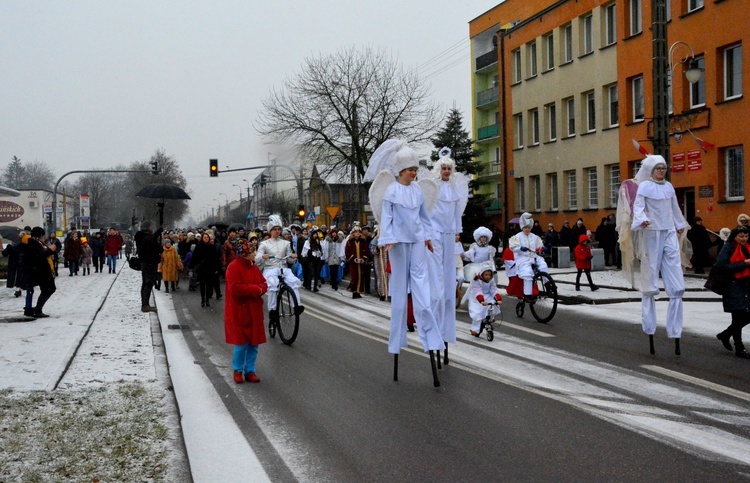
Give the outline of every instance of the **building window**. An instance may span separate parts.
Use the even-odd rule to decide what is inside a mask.
[[[573,62],[573,36],[572,25],[569,24],[563,28],[564,46],[564,63]]]
[[[549,206],[550,210],[559,210],[558,185],[558,178],[557,173],[551,173],[547,175],[548,177],[549,201]]]
[[[705,57],[696,57],[697,66],[702,70],[701,75],[697,83],[690,85],[690,107],[693,108],[705,106],[706,100],[705,66]]]
[[[633,78],[631,82],[632,88],[632,97],[633,121],[635,122],[644,120],[645,116],[644,87],[644,83],[643,76],[638,76],[640,77]]]
[[[616,84],[606,87],[606,92],[608,107],[608,123],[609,127],[614,127],[618,126],[619,122],[619,111],[618,94],[617,85]]]
[[[725,100],[736,98],[742,95],[742,45],[737,45],[724,50],[724,96]]]
[[[544,107],[547,115],[546,120],[547,131],[548,137],[548,141],[554,141],[557,139],[556,122],[556,104],[550,104]]]
[[[500,158],[500,149],[499,147],[495,147],[494,152],[494,158],[492,161],[493,164],[500,164],[501,159]]]
[[[536,41],[527,44],[528,54],[528,77],[535,77],[537,74],[537,48]]]
[[[498,200],[502,199],[502,184],[500,183],[496,183],[495,186],[495,196]]]
[[[554,68],[554,41],[553,34],[551,33],[544,37],[545,51],[545,69],[550,70]]]
[[[616,5],[613,3],[605,7],[605,45],[607,46],[611,45],[615,43],[617,39],[616,34]]]
[[[526,211],[525,198],[525,191],[524,178],[516,178],[515,181],[516,186],[517,206],[517,211],[522,212]]]
[[[613,164],[608,167],[608,207],[617,207],[620,183],[620,169],[619,164]]]
[[[535,211],[541,211],[541,197],[540,176],[531,176],[530,179],[532,194],[532,200],[533,204],[532,209]]]
[[[688,0],[687,4],[688,8],[688,12],[690,12],[703,8],[704,4],[704,0]]]
[[[523,148],[523,118],[522,114],[518,114],[514,116],[514,142],[515,148]]]
[[[586,111],[586,126],[587,132],[594,132],[596,129],[596,114],[595,93],[592,91],[584,94],[584,100]]]
[[[573,98],[569,98],[564,101],[565,108],[566,130],[565,134],[568,137],[575,135],[575,107]]]
[[[582,19],[582,30],[581,47],[582,55],[588,54],[593,52],[593,15],[589,14]]]
[[[730,201],[744,200],[744,164],[743,147],[726,148],[724,152],[724,163],[726,184],[725,188],[726,194],[726,199]]]
[[[534,109],[529,111],[530,123],[531,145],[537,145],[540,143],[539,128],[539,116],[538,109]]]
[[[566,176],[568,204],[568,209],[573,210],[577,209],[577,195],[576,172],[574,171],[567,171]]]
[[[588,204],[588,208],[598,208],[598,188],[597,169],[594,167],[586,169],[587,182]]]
[[[517,83],[521,82],[522,78],[521,67],[521,54],[520,49],[516,49],[511,53],[512,57],[512,67],[513,83]]]
[[[629,0],[630,32],[631,36],[638,34],[642,32],[642,0]]]

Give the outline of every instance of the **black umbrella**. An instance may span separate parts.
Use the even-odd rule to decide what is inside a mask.
[[[227,229],[230,225],[220,219],[216,219],[206,223],[206,225],[210,227],[214,227],[219,230]]]
[[[155,199],[161,199],[161,203],[157,203],[159,219],[159,226],[163,226],[163,219],[164,199],[182,200],[188,200],[192,198],[179,186],[165,183],[158,183],[149,185],[140,190],[136,195],[136,197]]]

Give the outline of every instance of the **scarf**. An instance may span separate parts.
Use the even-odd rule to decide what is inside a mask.
[[[750,258],[750,250],[747,245],[743,245],[735,242],[736,247],[733,253],[730,258],[730,264],[739,263],[743,263],[746,259]],[[734,273],[735,279],[739,279],[747,277],[750,277],[750,266],[746,266],[745,268],[739,271]]]

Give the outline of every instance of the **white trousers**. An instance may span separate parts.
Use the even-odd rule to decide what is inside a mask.
[[[394,245],[389,251],[391,270],[389,289],[391,296],[391,310],[390,333],[388,347],[389,353],[398,354],[402,347],[407,347],[407,328],[406,323],[408,306],[407,293],[409,289],[412,297],[413,310],[418,332],[425,352],[432,350],[443,350],[445,346],[433,314],[430,309],[430,283],[428,279],[427,252],[424,242],[410,243],[401,242]]]
[[[524,295],[533,295],[533,282],[534,272],[531,264],[536,262],[538,271],[548,272],[548,267],[543,257],[539,256],[528,255],[528,252],[523,254],[515,260],[516,264],[518,277],[524,281]]]
[[[456,288],[455,249],[455,233],[437,233],[432,241],[434,253],[427,252],[429,263],[429,275],[432,305],[434,309],[434,315],[444,342],[456,343]]]
[[[268,289],[267,294],[268,310],[276,310],[277,301],[277,297],[279,282],[278,278],[279,274],[279,268],[271,268],[264,270],[263,275],[266,280]],[[299,292],[299,287],[301,286],[301,282],[293,273],[291,269],[285,268],[283,271],[283,278],[287,285],[292,288],[297,299],[298,305],[302,305],[302,303]]]
[[[657,324],[656,317],[655,295],[659,294],[659,273],[661,272],[666,292],[669,297],[666,325],[668,338],[680,338],[683,326],[683,303],[682,298],[685,289],[680,257],[680,252],[678,238],[675,230],[642,230],[642,239],[646,256],[641,260],[642,264],[647,264],[647,269],[642,269],[642,322],[643,332],[650,335],[655,333]]]

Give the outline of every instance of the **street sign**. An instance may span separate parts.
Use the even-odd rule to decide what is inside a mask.
[[[328,206],[327,205],[326,210],[330,217],[332,219],[336,218],[337,215],[340,210],[340,206]]]
[[[314,222],[316,219],[316,215],[314,211],[309,211],[311,212],[308,212],[306,217],[306,221],[310,222]]]
[[[43,208],[43,212],[46,213],[52,213],[52,203],[44,203]]]
[[[245,219],[250,220],[254,219],[254,212],[248,212]]]

